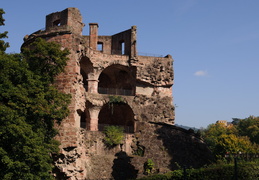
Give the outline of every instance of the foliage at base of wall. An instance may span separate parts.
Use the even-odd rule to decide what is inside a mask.
[[[147,173],[147,175],[151,173],[152,173],[153,168],[154,170],[154,165],[155,165],[152,159],[148,159],[144,164],[144,171],[146,175]]]
[[[230,180],[234,179],[235,173],[234,163],[229,163],[221,161],[216,164],[210,165],[210,166],[198,169],[187,169],[186,172],[186,176],[185,178],[189,180],[217,180],[219,179]],[[250,162],[239,161],[238,164],[238,169],[237,173],[238,179],[253,180],[254,180],[259,178],[259,160]],[[138,180],[180,180],[184,179],[184,170],[174,170],[176,171],[169,172],[165,174],[156,174],[141,178]]]

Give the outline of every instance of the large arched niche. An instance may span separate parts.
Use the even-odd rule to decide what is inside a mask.
[[[134,118],[134,113],[130,106],[127,104],[126,103],[112,104],[106,103],[102,108],[99,113],[98,120],[98,130],[101,131],[103,130],[105,126],[113,125],[123,127],[126,133],[134,133],[134,127],[135,123]]]
[[[109,66],[102,71],[99,77],[98,89],[98,93],[103,94],[107,94],[126,95],[133,95],[135,94],[136,82],[136,68],[134,67],[129,67],[117,64],[112,64],[114,65]]]
[[[87,92],[88,90],[88,74],[93,72],[93,64],[88,57],[84,56],[83,56],[80,61],[80,74],[82,75],[83,79],[84,88],[85,88]]]

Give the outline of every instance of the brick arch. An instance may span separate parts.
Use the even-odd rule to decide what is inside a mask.
[[[135,123],[134,116],[135,116],[133,111],[131,107],[128,104],[124,103],[111,104],[107,103],[105,104],[104,104],[99,113],[98,118],[98,129],[99,131],[103,130],[105,126],[113,125],[123,127],[126,133],[134,133]]]
[[[135,94],[136,82],[136,77],[135,79],[136,73],[136,69],[133,67],[124,66],[120,64],[112,64],[104,69],[100,74],[98,80],[98,93],[103,94],[108,94],[127,95],[133,95]]]

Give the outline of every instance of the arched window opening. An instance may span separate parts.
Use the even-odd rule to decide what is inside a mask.
[[[127,67],[120,65],[112,65],[105,69],[100,75],[98,81],[99,79],[98,88],[98,93],[103,94],[108,94],[123,95],[127,95],[131,96],[135,94],[135,72],[133,69],[131,70]]]
[[[100,131],[104,130],[105,125],[106,126],[113,125],[123,127],[125,132],[128,133],[134,133],[134,114],[131,108],[128,104],[105,104],[102,108],[99,114],[98,119],[99,119],[98,124],[98,130]]]

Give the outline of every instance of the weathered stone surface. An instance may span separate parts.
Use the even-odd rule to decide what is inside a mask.
[[[169,87],[173,85],[173,77],[172,60],[170,57],[170,56],[167,58],[149,57],[141,56],[138,58],[142,65],[138,65],[137,78],[140,82],[141,81],[148,83],[154,86],[169,86]]]
[[[136,107],[136,109],[134,109],[135,114],[136,112],[137,120],[147,122],[165,122],[171,124],[175,123],[174,122],[174,108],[172,105],[172,100],[169,96],[163,97],[158,96],[160,95],[155,95],[150,97],[143,95],[136,95],[133,101],[133,108]]]
[[[80,180],[85,179],[123,179],[140,177],[144,175],[143,165],[150,157],[155,163],[155,172],[165,172],[176,168],[175,163],[197,167],[207,163],[206,159],[210,158],[208,149],[203,142],[192,134],[174,126],[174,110],[172,92],[172,88],[174,76],[173,67],[173,60],[171,56],[162,57],[138,56],[137,51],[136,25],[127,30],[110,36],[98,36],[98,23],[89,23],[90,32],[89,36],[82,36],[82,30],[84,26],[79,10],[75,8],[69,8],[46,16],[46,28],[25,37],[23,47],[40,37],[50,41],[59,43],[62,47],[70,50],[69,60],[64,72],[57,76],[55,83],[59,90],[71,94],[72,100],[69,107],[70,113],[68,117],[62,121],[61,125],[55,125],[60,134],[56,137],[60,142],[60,154],[54,157],[56,179]],[[114,125],[123,127],[125,131],[125,136],[122,144],[111,149],[107,148],[103,142],[104,135],[101,130],[108,125]]]

